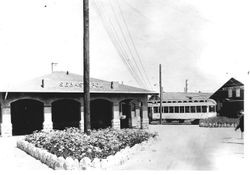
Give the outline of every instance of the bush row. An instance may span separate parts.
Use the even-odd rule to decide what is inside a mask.
[[[202,119],[200,120],[199,125],[201,127],[235,127],[237,125],[238,121],[238,119],[236,118],[219,117],[211,117],[213,118]]]
[[[115,155],[118,151],[127,147],[131,147],[148,139],[157,135],[156,133],[151,133],[144,130],[138,129],[125,129],[117,130],[110,128],[99,130],[95,130],[91,131],[90,135],[87,135],[80,130],[76,128],[69,128],[62,131],[58,130],[54,130],[49,132],[39,131],[25,137],[25,141],[32,143],[35,147],[42,148],[55,155],[58,157],[62,157],[66,159],[67,157],[71,157],[79,161],[83,159],[84,157],[88,157],[92,162],[96,158],[100,159],[104,159],[111,155]]]

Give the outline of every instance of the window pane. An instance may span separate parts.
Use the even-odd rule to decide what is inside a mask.
[[[168,113],[168,107],[166,106],[162,109],[164,109],[164,113]]]
[[[195,106],[191,106],[191,113],[195,113]]]
[[[240,89],[238,89],[240,88],[236,89],[236,97],[240,97]]]
[[[215,106],[209,106],[209,112],[215,112]]]
[[[206,113],[207,111],[207,106],[202,106],[202,113]]]
[[[197,113],[200,113],[201,111],[201,106],[196,106]]]
[[[184,106],[180,106],[180,113],[184,113]]]
[[[169,112],[172,113],[174,112],[174,109],[171,105],[169,108]]]
[[[159,107],[154,107],[154,113],[159,113]]]
[[[232,89],[228,89],[228,97],[231,98],[232,96]]]
[[[174,106],[175,112],[175,113],[179,113],[179,107],[177,105],[175,108]]]
[[[189,113],[190,111],[189,106],[185,106],[185,113]]]

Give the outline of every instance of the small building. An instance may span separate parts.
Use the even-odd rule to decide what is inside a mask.
[[[233,118],[237,117],[238,112],[244,109],[244,84],[234,78],[231,78],[223,85],[213,94],[212,94],[210,98],[214,99],[217,103],[217,111],[220,116],[224,116]]]
[[[67,72],[53,72],[53,73],[40,77],[39,77],[10,89],[0,90],[0,106],[1,136],[22,135],[29,134],[36,130],[64,129],[68,127],[77,127],[84,130],[83,87],[83,76]],[[155,93],[151,91],[126,85],[116,82],[112,82],[91,78],[90,81],[90,105],[91,129],[97,129],[110,127],[118,129],[121,128],[148,128],[148,117],[147,104],[148,96]]]
[[[190,120],[195,123],[196,123],[201,119],[212,117],[216,116],[216,103],[214,100],[210,99],[211,93],[201,93],[181,92],[165,92],[163,93],[162,102],[162,119],[168,121],[172,121],[176,120],[182,123],[186,120]],[[148,105],[149,109],[149,117],[150,121],[153,120],[159,120],[160,118],[160,99],[158,95],[152,95],[149,99]]]

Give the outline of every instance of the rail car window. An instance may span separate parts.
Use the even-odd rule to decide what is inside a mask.
[[[165,113],[168,113],[168,107],[166,105],[163,109],[164,114]]]
[[[189,106],[185,106],[185,113],[189,113],[190,111],[190,110]]]
[[[202,106],[202,113],[206,113],[207,111],[207,106]]]
[[[154,113],[159,113],[159,107],[154,107]]]
[[[174,113],[174,109],[171,105],[169,108],[169,113]]]
[[[184,113],[184,106],[180,106],[180,113]]]
[[[177,113],[179,113],[179,107],[177,106],[174,107],[174,112]]]
[[[215,112],[215,106],[209,106],[209,112]]]
[[[196,111],[195,110],[195,106],[191,106],[191,113],[195,113]]]
[[[198,114],[199,113],[201,112],[201,106],[196,106],[196,110]]]

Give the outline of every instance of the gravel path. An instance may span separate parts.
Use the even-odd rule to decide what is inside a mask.
[[[233,128],[201,128],[197,126],[189,125],[151,125],[150,130],[159,132],[159,140],[154,145],[139,152],[121,166],[116,168],[118,170],[212,170],[233,168],[243,160],[244,148],[244,144],[239,132],[235,132]]]
[[[1,158],[0,161],[0,165],[1,171],[3,170],[14,171],[18,171],[35,170],[52,171],[47,165],[43,164],[39,161],[17,148],[16,147],[16,141],[22,137],[12,137],[4,138],[0,137],[0,154]]]
[[[150,127],[150,131],[157,131],[159,134],[159,138],[156,143],[132,156],[130,160],[126,161],[122,166],[114,168],[116,170],[203,170],[224,169],[233,168],[237,164],[241,163],[243,159],[244,149],[244,144],[242,139],[240,139],[240,132],[235,132],[233,128],[201,128],[197,126],[187,125],[155,125]],[[16,148],[16,141],[22,137],[17,137],[1,138],[0,136],[0,166],[1,170],[14,171],[40,170],[48,172],[54,171],[44,164]]]

